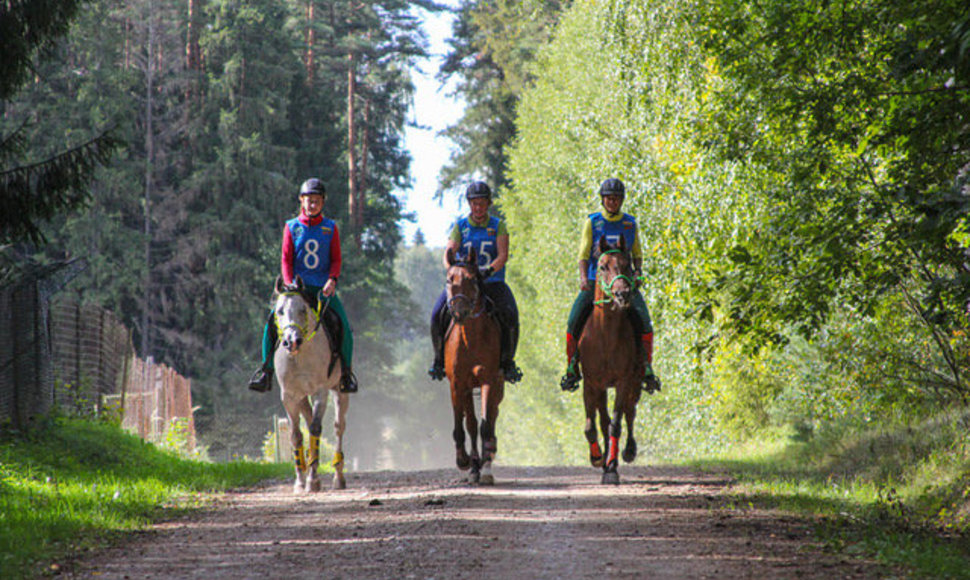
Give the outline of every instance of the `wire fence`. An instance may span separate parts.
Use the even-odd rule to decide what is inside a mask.
[[[173,441],[190,452],[196,448],[190,381],[167,366],[138,358],[133,349],[130,331],[110,312],[96,305],[82,304],[69,298],[51,299],[65,282],[63,268],[36,269],[16,283],[0,287],[0,424],[8,424],[17,429],[26,428],[39,417],[49,415],[54,408],[69,415],[94,416],[115,415],[125,428],[152,442]]]

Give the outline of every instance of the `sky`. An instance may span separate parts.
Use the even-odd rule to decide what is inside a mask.
[[[413,184],[411,190],[394,192],[405,204],[405,211],[417,213],[417,223],[400,221],[405,243],[411,245],[416,230],[420,228],[424,235],[427,247],[444,247],[450,226],[463,210],[460,204],[460,197],[453,192],[446,192],[441,204],[433,198],[438,186],[438,173],[449,157],[452,146],[451,141],[437,134],[460,119],[463,109],[463,103],[447,96],[448,89],[440,87],[434,77],[449,47],[446,42],[450,36],[453,15],[449,13],[432,14],[421,11],[425,19],[425,28],[429,37],[431,59],[422,62],[412,75],[415,86],[414,105],[405,134],[405,143],[412,156],[412,170]]]

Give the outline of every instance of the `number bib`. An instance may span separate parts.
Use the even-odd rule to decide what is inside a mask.
[[[478,257],[478,264],[479,268],[485,268],[495,259],[497,252],[497,241],[499,226],[499,218],[491,216],[486,226],[474,225],[467,216],[460,219],[457,224],[461,237],[459,252],[460,257],[466,256],[473,247]],[[504,267],[487,278],[486,282],[505,281],[505,271]]]
[[[628,251],[633,248],[637,230],[635,217],[625,213],[616,221],[607,220],[600,211],[589,215],[592,225],[592,244],[589,259],[589,267],[587,275],[589,280],[595,280],[597,265],[594,255],[600,239],[605,236],[607,243],[614,245],[618,243],[620,238],[624,239]]]
[[[294,244],[295,253],[294,260],[294,274],[300,276],[306,284],[319,287],[325,286],[330,274],[330,245],[336,223],[326,217],[318,224],[311,226],[307,226],[300,222],[297,217],[287,222]]]

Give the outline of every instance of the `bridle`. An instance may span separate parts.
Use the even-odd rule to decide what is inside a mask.
[[[635,283],[632,277],[619,273],[607,282],[604,277],[597,276],[598,283],[606,298],[594,301],[594,305],[606,304],[614,301],[615,297],[612,289],[615,283],[619,280],[625,280],[630,284],[631,288],[635,288]],[[619,249],[611,249],[602,253],[599,260],[602,260],[603,256],[613,253],[620,253]],[[602,261],[598,266],[598,272],[602,270]]]
[[[463,293],[453,294],[447,301],[447,307],[452,317],[457,321],[460,320],[455,316],[458,311],[454,306],[458,303],[463,302],[469,304],[469,313],[461,319],[469,317],[476,318],[482,315],[485,311],[485,306],[484,301],[480,301],[482,292],[481,283],[476,280],[474,297]],[[460,267],[470,267],[467,263],[462,262],[454,265]],[[475,308],[477,303],[479,306],[476,312]]]
[[[274,308],[274,320],[277,328],[278,336],[282,337],[286,329],[295,328],[304,339],[304,343],[308,343],[314,336],[321,325],[322,313],[326,308],[323,302],[318,299],[316,309],[308,308],[305,324],[301,324],[295,321],[292,321],[284,325],[280,325],[280,315]],[[295,291],[288,291],[280,294],[280,297],[286,297],[293,296],[298,297],[304,301],[309,306],[307,299],[302,293]],[[312,330],[310,320],[312,317]],[[326,303],[329,304],[329,297]]]

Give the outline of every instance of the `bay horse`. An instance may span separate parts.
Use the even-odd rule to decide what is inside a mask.
[[[486,311],[486,302],[483,288],[484,280],[478,269],[476,252],[472,248],[464,260],[457,260],[452,250],[447,255],[446,292],[448,309],[453,321],[445,338],[444,357],[445,372],[450,384],[454,423],[453,436],[456,447],[456,463],[460,470],[470,470],[470,482],[486,485],[495,484],[491,468],[497,449],[495,427],[500,404],[504,396],[504,378],[500,368],[500,329],[498,321]],[[476,388],[481,392],[481,414],[480,431],[476,415],[473,395]],[[471,442],[469,455],[465,447],[466,429]],[[479,433],[482,441],[480,454],[478,447]]]
[[[339,392],[341,364],[331,348],[332,339],[322,320],[322,296],[317,297],[317,309],[312,308],[313,298],[308,295],[302,280],[298,275],[292,285],[284,285],[281,277],[277,277],[274,316],[280,341],[274,355],[276,377],[281,387],[281,399],[288,417],[294,454],[296,478],[294,484],[294,493],[321,491],[321,483],[318,477],[320,438],[322,431],[322,421],[327,405],[326,394],[328,390],[335,404],[335,423],[336,449],[332,464],[335,469],[332,489],[342,489],[346,487],[342,446],[349,400],[348,394]],[[300,423],[301,415],[309,427],[309,447],[305,450]]]
[[[643,360],[638,349],[638,340],[630,316],[632,294],[636,289],[631,258],[621,236],[617,245],[610,245],[603,236],[597,248],[597,271],[595,283],[593,308],[578,344],[583,377],[583,396],[586,414],[585,433],[589,446],[591,465],[603,468],[602,484],[619,484],[618,463],[618,444],[622,431],[621,416],[625,417],[628,433],[622,456],[625,462],[631,463],[638,453],[633,431],[636,407],[641,395],[641,379],[644,371]],[[615,390],[613,412],[611,417],[607,410],[608,391],[611,387]],[[605,459],[600,447],[596,422],[597,414],[606,452]]]

